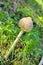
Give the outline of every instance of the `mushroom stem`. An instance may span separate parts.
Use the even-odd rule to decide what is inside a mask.
[[[24,31],[21,30],[14,42],[10,49],[9,49],[8,53],[5,53],[7,54],[3,57],[6,59],[8,58],[11,52],[12,52],[18,41],[24,32]]]

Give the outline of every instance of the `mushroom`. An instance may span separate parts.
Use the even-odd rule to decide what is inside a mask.
[[[30,32],[31,31],[33,27],[33,23],[31,17],[26,17],[22,18],[19,22],[19,27],[21,27],[21,30],[14,42],[9,50],[9,51],[5,56],[6,60],[7,59],[12,51],[13,51],[14,47],[17,43],[20,38],[25,31],[28,32]]]

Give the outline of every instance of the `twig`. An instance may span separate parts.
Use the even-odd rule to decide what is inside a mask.
[[[39,65],[43,65],[43,56],[39,64]]]

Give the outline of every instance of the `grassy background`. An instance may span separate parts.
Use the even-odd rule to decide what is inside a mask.
[[[14,8],[12,6],[12,2],[13,4],[14,0],[8,0],[10,1],[4,0],[6,1],[0,0],[2,1],[4,5],[3,4],[3,9],[1,6],[2,10],[0,10],[0,63],[1,61],[0,65],[38,65],[39,62],[43,54],[43,1],[41,0],[26,0],[28,1],[24,0],[22,2],[20,1],[15,4],[17,4],[17,8],[15,5],[16,9],[16,12],[14,12]],[[18,43],[15,47],[15,48],[12,52],[12,53],[8,59],[9,60],[4,60],[4,56],[6,53],[6,51],[7,53],[9,49],[13,43],[13,42],[17,36],[20,31],[20,29],[18,25],[19,20],[24,17],[26,17],[29,16],[32,18],[34,26],[32,31],[28,33],[25,32],[20,39]]]

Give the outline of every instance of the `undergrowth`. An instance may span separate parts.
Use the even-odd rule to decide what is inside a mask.
[[[7,7],[4,7],[6,8],[2,10],[4,11],[0,11],[0,65],[38,65],[39,62],[43,54],[43,14],[42,16],[43,12],[43,11],[40,6],[39,8],[39,4],[36,3],[38,2],[31,0],[31,3],[30,0],[26,0],[28,1],[26,5],[27,6],[21,6],[20,2],[18,5],[17,12],[15,13],[11,11],[9,11],[11,12],[7,14],[6,11]],[[17,36],[21,29],[19,28],[18,23],[21,18],[26,17],[29,16],[31,17],[33,21],[33,26],[34,24],[33,29],[32,31],[28,33],[27,31],[27,33],[25,32],[20,39],[18,43],[15,47],[15,48],[12,52],[9,58],[7,59],[9,60],[5,60],[4,57],[4,56],[9,49],[12,45]],[[6,4],[6,3],[9,4],[7,2],[3,2]],[[41,8],[41,13],[40,11]],[[10,6],[9,7],[10,9]]]

